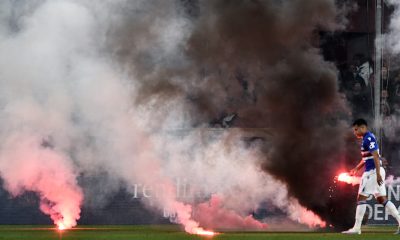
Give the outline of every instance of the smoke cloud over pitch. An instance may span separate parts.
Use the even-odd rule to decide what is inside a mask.
[[[329,198],[327,190],[343,154],[343,141],[346,127],[342,122],[344,106],[336,91],[336,67],[324,61],[311,42],[317,28],[333,30],[343,27],[337,21],[339,11],[331,0],[317,1],[123,1],[91,1],[58,0],[26,2],[2,1],[0,16],[0,107],[1,141],[5,143],[0,150],[0,172],[7,190],[14,194],[34,190],[53,210],[44,213],[73,219],[72,227],[79,218],[79,208],[84,197],[76,179],[80,174],[93,174],[104,172],[126,185],[129,191],[134,192],[134,184],[139,182],[154,189],[163,184],[163,193],[144,203],[150,208],[178,214],[173,220],[185,225],[187,232],[193,232],[198,226],[226,228],[263,228],[263,224],[249,216],[252,211],[266,204],[280,208],[290,219],[312,226],[323,226],[324,222],[312,212],[335,224],[326,208]],[[212,131],[207,128],[211,120],[218,118],[225,113],[236,113],[238,127],[269,128],[266,142],[246,142],[242,139],[250,134],[242,129]],[[174,183],[175,178],[186,179],[193,192],[200,191],[205,193],[202,199],[177,199]],[[61,195],[70,196],[62,199],[46,193],[48,188],[66,189]],[[56,186],[41,185],[50,181],[56,182]]]
[[[181,28],[183,40],[189,27],[192,31],[181,51],[187,59],[179,65],[162,68],[156,63],[150,63],[148,67],[156,70],[150,75],[145,75],[151,83],[142,85],[140,90],[146,93],[139,96],[139,103],[155,98],[164,103],[183,96],[192,101],[182,108],[190,111],[190,117],[196,116],[192,124],[204,124],[204,119],[217,118],[220,112],[238,113],[238,125],[244,127],[262,127],[271,129],[270,143],[262,147],[263,153],[258,159],[262,162],[263,169],[288,185],[290,195],[299,199],[300,203],[318,212],[337,225],[342,225],[327,206],[331,201],[328,190],[339,166],[344,163],[345,143],[347,124],[342,121],[346,116],[347,111],[337,91],[336,68],[323,60],[317,48],[311,46],[311,40],[318,29],[334,30],[343,27],[336,19],[341,14],[332,1],[296,1],[290,2],[256,1],[250,2],[246,1],[232,2],[228,1],[198,2],[193,1],[191,7],[198,10],[189,12],[192,19],[191,24]],[[122,61],[137,67],[135,53],[130,61]],[[170,109],[166,108],[164,116],[168,119]],[[120,38],[125,32],[118,32]]]

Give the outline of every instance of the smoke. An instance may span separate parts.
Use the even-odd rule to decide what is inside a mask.
[[[16,13],[6,20],[0,25],[9,27],[2,30],[0,37],[0,50],[1,54],[0,63],[1,75],[0,80],[1,88],[0,101],[2,130],[0,134],[2,143],[1,151],[0,172],[5,184],[5,188],[14,196],[21,194],[25,191],[32,191],[37,192],[40,199],[40,209],[51,218],[60,227],[73,227],[80,216],[80,208],[83,199],[82,192],[76,181],[78,172],[68,152],[71,143],[69,139],[74,133],[74,129],[69,120],[73,103],[69,98],[67,65],[69,61],[69,55],[77,50],[75,44],[60,36],[60,29],[58,24],[65,23],[63,30],[65,35],[71,34],[77,41],[81,41],[86,31],[79,21],[86,20],[81,8],[67,3],[57,3],[45,5],[36,9],[33,1],[29,4],[33,9],[19,8],[4,0],[1,8],[7,13]],[[53,7],[64,9],[60,14],[53,11]],[[74,16],[74,21],[70,21],[70,15]],[[26,17],[26,21],[21,20]]]
[[[398,88],[399,83],[398,68],[400,47],[399,43],[400,23],[400,6],[398,1],[389,0],[384,2],[384,7],[390,10],[390,20],[388,25],[387,32],[382,35],[382,40],[376,42],[376,44],[380,44],[383,49],[383,57],[382,74],[383,84],[387,84],[386,88],[382,92],[382,100],[381,104],[382,120],[379,127],[382,129],[383,141],[383,147],[382,151],[385,157],[388,159],[389,163],[390,172],[394,174],[399,174],[397,170],[398,163],[396,163],[399,156],[399,152],[397,148],[398,142],[398,136],[400,129],[400,110]]]
[[[326,207],[330,201],[328,190],[331,179],[335,176],[337,166],[341,164],[344,147],[344,141],[347,125],[341,120],[345,118],[345,109],[337,92],[337,79],[335,66],[324,61],[317,50],[310,43],[310,39],[316,26],[330,29],[335,28],[336,9],[332,1],[310,1],[306,2],[296,1],[290,4],[268,4],[257,6],[250,4],[244,4],[240,7],[231,5],[220,7],[227,11],[216,25],[222,27],[217,30],[220,36],[228,41],[229,49],[236,49],[232,52],[226,51],[219,55],[229,54],[226,58],[217,60],[221,62],[229,62],[237,60],[237,56],[245,56],[247,73],[255,77],[253,84],[256,86],[253,94],[257,96],[258,112],[264,112],[265,118],[248,119],[251,122],[266,121],[265,125],[271,128],[271,142],[263,148],[266,158],[263,163],[264,170],[276,177],[287,184],[289,194],[297,198],[300,204],[316,212],[326,220],[331,220],[334,213],[328,211]],[[234,16],[244,16],[240,23],[241,28],[232,30],[230,24]],[[344,222],[331,222],[336,227]],[[232,62],[233,67],[239,63]],[[218,50],[213,48],[214,53]],[[280,18],[285,15],[285,19]]]
[[[199,216],[194,216],[204,227],[209,228],[216,228],[221,229],[225,228],[232,229],[265,229],[267,225],[265,223],[261,223],[255,220],[251,215],[244,217],[244,218],[233,211],[224,210],[223,205],[223,201],[217,196],[213,195],[209,201],[205,203],[201,203],[196,207],[196,211],[199,212]]]
[[[336,227],[346,223],[336,221],[331,210],[325,207],[332,201],[327,190],[336,174],[336,166],[344,165],[345,139],[347,130],[346,115],[347,110],[337,92],[337,73],[334,65],[323,60],[318,50],[311,43],[312,36],[319,28],[331,30],[343,27],[335,20],[339,13],[333,1],[296,1],[288,3],[279,1],[273,2],[254,1],[248,2],[212,1],[214,2],[195,2],[192,7],[200,9],[200,14],[194,17],[191,36],[182,50],[187,56],[187,62],[177,67],[171,66],[160,69],[157,64],[152,65],[154,70],[147,80],[150,84],[141,85],[141,92],[145,92],[138,100],[140,105],[150,99],[159,98],[162,103],[174,102],[173,108],[166,107],[164,114],[166,121],[176,107],[175,100],[186,95],[192,102],[185,101],[184,109],[195,115],[192,125],[204,124],[204,119],[217,118],[220,113],[236,113],[239,117],[237,126],[270,128],[269,144],[262,146],[263,154],[256,156],[255,167],[262,165],[271,183],[277,178],[288,188],[285,199],[291,196],[298,199],[300,204],[317,212],[325,219],[332,220]],[[256,179],[251,186],[263,186],[263,179]],[[223,167],[232,168],[232,157]],[[290,204],[286,201],[280,208],[289,209]],[[133,54],[131,63],[134,67],[138,65]],[[212,181],[216,179],[207,174]],[[285,210],[290,216],[291,210]],[[245,181],[239,183],[245,186]],[[281,192],[286,192],[281,186]],[[205,153],[210,150],[202,149]],[[157,106],[154,102],[151,107]],[[138,76],[142,79],[139,71]]]
[[[390,175],[386,178],[385,183],[386,185],[391,186],[397,185],[400,184],[400,178],[398,177],[396,178],[392,175]]]
[[[172,162],[165,166],[171,175],[182,179],[190,177],[189,182],[192,186],[190,191],[197,192],[202,192],[213,196],[208,201],[195,207],[195,219],[206,226],[216,225],[213,227],[226,228],[230,227],[235,228],[246,226],[258,229],[266,226],[250,218],[249,211],[253,211],[260,207],[273,206],[277,207],[287,214],[290,219],[312,226],[324,226],[325,224],[320,218],[314,215],[307,218],[307,210],[288,194],[285,184],[269,174],[262,171],[261,164],[263,154],[258,147],[247,147],[241,138],[243,134],[240,130],[220,131],[211,131],[197,130],[197,134],[192,132],[179,141],[180,146],[169,146],[167,142],[176,144],[176,139],[167,139],[162,145],[170,150],[168,160]],[[239,221],[239,216],[246,216]],[[218,221],[224,217],[224,221]],[[210,215],[211,210],[214,214]]]
[[[337,92],[335,66],[325,61],[310,41],[319,29],[336,30],[343,26],[336,20],[340,13],[333,0],[315,1],[156,1],[91,1],[57,0],[26,2],[3,1],[0,6],[0,48],[0,105],[2,130],[0,136],[3,143],[0,153],[0,173],[5,182],[5,188],[14,195],[27,191],[36,191],[42,200],[41,210],[50,215],[57,225],[60,218],[70,227],[76,225],[83,196],[76,179],[78,175],[106,173],[113,186],[121,182],[134,194],[136,182],[147,186],[152,198],[144,199],[146,206],[159,212],[166,211],[172,214],[171,220],[183,224],[188,232],[195,233],[205,228],[262,228],[266,225],[254,219],[250,213],[265,205],[278,207],[292,220],[311,226],[325,226],[325,221],[333,222],[328,208],[328,188],[338,164],[343,163],[345,124],[344,106]],[[243,129],[208,129],[210,121],[229,113],[234,113],[236,124]],[[202,197],[179,199],[174,179],[185,179],[190,188],[188,192],[193,196],[201,191]],[[263,138],[261,142],[245,140],[248,136]],[[162,184],[162,194],[154,191]],[[247,132],[246,127],[259,128]]]
[[[77,185],[76,174],[67,156],[54,150],[48,148],[44,148],[41,144],[41,139],[31,135],[16,134],[7,138],[7,142],[3,142],[3,146],[0,164],[0,172],[5,181],[4,186],[13,196],[17,196],[26,191],[38,192],[40,199],[40,208],[45,214],[49,215],[56,225],[67,228],[75,226],[80,216],[80,208],[83,198],[81,190]],[[8,163],[12,160],[12,164]]]
[[[399,37],[400,29],[400,20],[399,1],[390,0],[386,2],[394,7],[394,11],[391,15],[389,27],[389,32],[385,37],[387,42],[388,52],[394,55],[398,55],[400,51]]]

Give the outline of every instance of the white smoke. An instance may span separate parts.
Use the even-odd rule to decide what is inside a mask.
[[[70,96],[73,90],[70,86],[70,69],[80,52],[84,52],[81,43],[89,45],[90,21],[85,9],[77,5],[66,2],[50,2],[37,7],[33,12],[19,18],[12,19],[19,26],[10,32],[3,30],[0,36],[0,66],[1,72],[0,83],[1,87],[0,92],[1,117],[0,121],[3,127],[0,136],[3,143],[0,154],[1,158],[0,171],[5,183],[5,188],[15,195],[20,194],[24,191],[34,191],[39,194],[41,201],[41,210],[52,217],[55,224],[65,227],[73,227],[79,218],[81,204],[83,197],[80,188],[77,184],[76,178],[78,173],[71,159],[69,152],[72,144],[71,139],[76,133],[76,129],[70,119],[75,105]],[[2,26],[8,26],[3,21]]]
[[[162,182],[166,187],[161,197],[156,197],[146,204],[161,211],[165,209],[177,213],[177,222],[184,224],[187,232],[195,232],[203,221],[205,225],[213,216],[202,216],[202,212],[196,212],[200,223],[191,217],[198,204],[198,199],[179,201],[175,195],[174,178],[185,178],[195,191],[202,190],[208,196],[214,194],[221,199],[217,209],[224,213],[254,224],[249,226],[235,220],[232,227],[246,226],[251,228],[260,223],[248,216],[250,212],[266,202],[282,209],[293,220],[313,226],[324,226],[323,222],[311,212],[301,206],[296,199],[290,198],[285,184],[260,170],[260,155],[256,146],[248,147],[242,143],[240,131],[210,132],[201,128],[195,130],[187,128],[196,116],[192,114],[185,99],[180,96],[165,101],[160,109],[160,99],[147,99],[146,103],[137,104],[135,100],[143,93],[138,91],[139,87],[148,84],[147,77],[157,74],[163,66],[184,64],[184,47],[193,24],[176,10],[177,4],[172,1],[108,1],[102,2],[92,1],[57,0],[53,1],[37,1],[20,5],[10,1],[3,1],[0,6],[0,84],[0,124],[4,126],[0,132],[0,173],[5,182],[5,188],[15,196],[29,190],[37,192],[42,201],[41,209],[57,223],[71,228],[79,218],[81,204],[83,200],[82,192],[76,181],[78,175],[84,173],[96,173],[100,169],[121,180],[129,187],[138,182],[154,188]],[[128,11],[132,24],[132,50],[140,57],[130,69],[133,74],[114,60],[114,56],[124,57],[124,49],[110,48],[109,34],[116,39],[113,30],[118,27]],[[139,78],[135,73],[142,70],[147,60],[153,68]],[[178,85],[189,79],[183,77],[171,80]],[[176,135],[177,129],[187,129]],[[182,83],[182,88],[190,86]]]
[[[386,34],[386,41],[388,42],[388,46],[391,51],[389,52],[396,54],[400,53],[400,40],[399,42],[400,36],[400,2],[396,0],[388,0],[387,3],[393,6],[394,6],[394,11],[391,16],[389,27],[389,34]]]
[[[390,175],[386,178],[385,183],[386,185],[391,186],[399,185],[400,183],[400,177],[395,178],[393,175]]]

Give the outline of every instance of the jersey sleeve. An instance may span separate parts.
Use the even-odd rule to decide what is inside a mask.
[[[376,137],[370,136],[368,136],[366,140],[364,145],[364,149],[368,150],[371,153],[379,149],[378,146],[377,142],[375,138]]]

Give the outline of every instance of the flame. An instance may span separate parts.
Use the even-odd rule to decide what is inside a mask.
[[[197,228],[192,229],[191,233],[194,234],[205,236],[212,236],[216,235],[216,233],[212,231],[206,230],[202,229],[204,228],[197,227]]]
[[[205,230],[203,228],[199,227],[199,222],[197,222],[191,218],[192,208],[192,206],[187,204],[182,203],[174,200],[173,205],[173,211],[175,211],[177,215],[178,222],[182,224],[183,225],[186,232],[190,234],[194,234],[199,235],[211,237],[215,235],[217,234],[213,231]]]
[[[340,173],[337,177],[338,181],[344,182],[349,184],[356,185],[360,183],[360,178],[355,176],[351,176],[349,173],[345,172],[344,173]]]
[[[66,229],[65,225],[62,223],[58,223],[58,226],[57,227],[59,231],[62,231]]]
[[[64,230],[74,228],[72,227],[76,226],[76,220],[67,213],[69,212],[63,212],[64,216],[61,216],[57,215],[52,218],[54,218],[54,222],[57,227],[57,229],[61,231]]]

